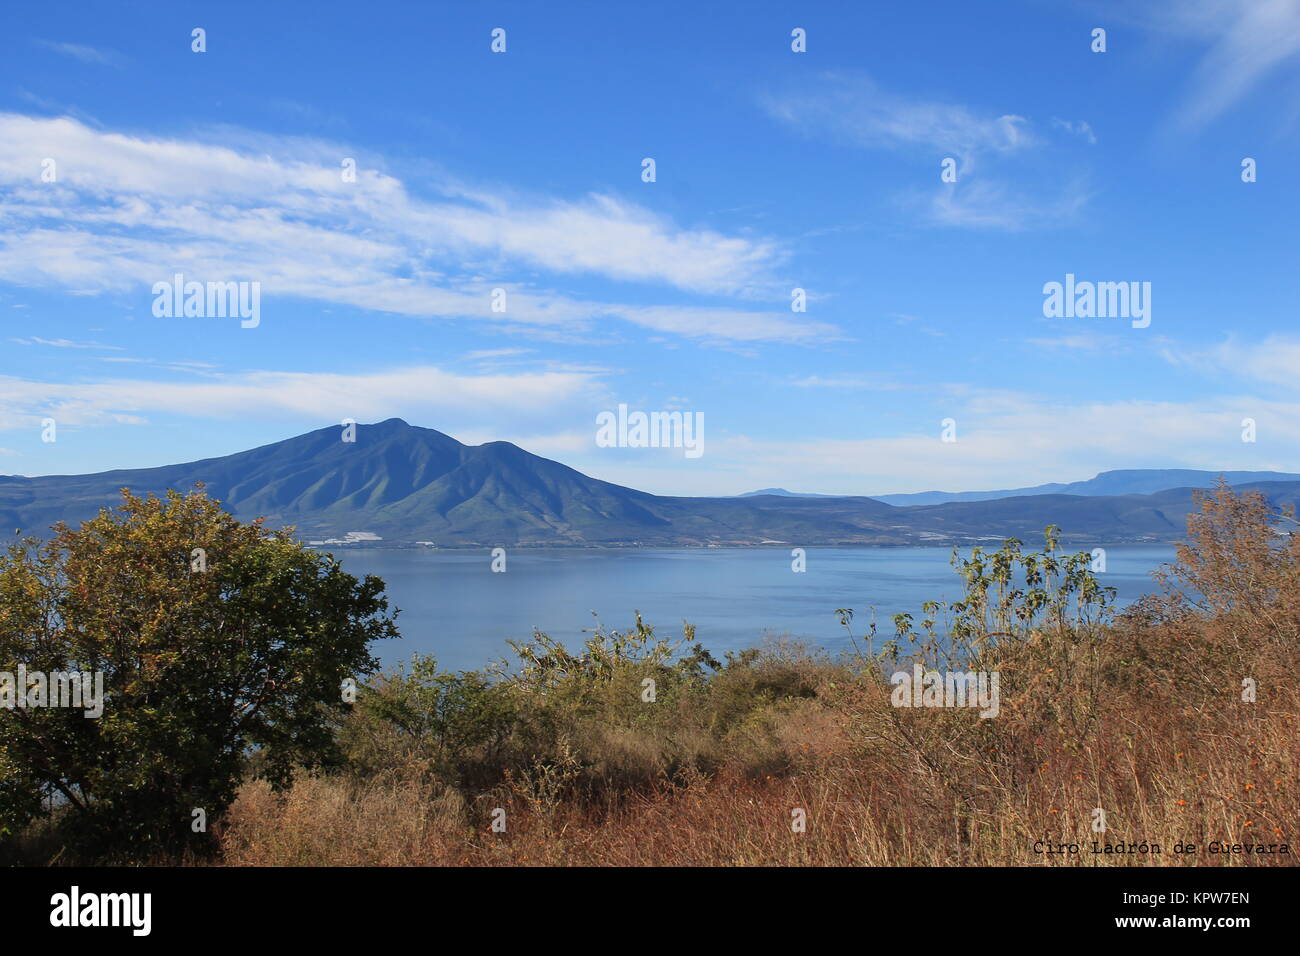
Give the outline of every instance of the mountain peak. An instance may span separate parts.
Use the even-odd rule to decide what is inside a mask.
[[[431,441],[457,446],[462,446],[461,442],[451,436],[436,429],[413,425],[399,417],[394,417],[370,424],[359,424],[360,428],[369,434],[399,441],[417,443]]]
[[[761,496],[771,496],[795,498],[823,498],[840,497],[842,496],[809,493],[801,493],[793,492],[783,488],[765,488],[735,496],[741,498]]]

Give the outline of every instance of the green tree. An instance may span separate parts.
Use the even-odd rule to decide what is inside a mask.
[[[210,827],[229,805],[252,756],[257,773],[281,788],[290,782],[295,767],[317,767],[335,760],[331,723],[345,707],[342,682],[375,671],[370,642],[398,636],[379,577],[356,578],[342,571],[334,557],[307,549],[289,533],[235,520],[201,490],[140,499],[123,489],[123,504],[73,529],[59,524],[50,540],[23,539],[0,557],[0,672],[102,671],[107,702],[98,720],[66,707],[0,709],[0,834],[14,831],[41,815],[58,811],[63,831],[83,852],[99,857],[153,857],[210,846],[207,832],[196,832],[194,810],[202,810]]]

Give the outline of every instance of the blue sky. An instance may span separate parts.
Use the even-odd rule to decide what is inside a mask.
[[[157,465],[230,453],[341,421],[401,417],[472,443],[505,438],[598,477],[664,494],[730,494],[772,485],[834,494],[979,489],[1081,479],[1111,467],[1175,467],[1300,470],[1300,281],[1294,235],[1300,185],[1300,1],[1163,3],[849,4],[447,4],[91,3],[22,8],[0,40],[0,472],[41,475]],[[595,415],[616,405],[703,413],[706,451],[596,448]],[[260,282],[261,324],[243,329],[236,318],[155,318],[151,287],[179,272],[194,280]],[[1043,285],[1069,274],[1091,281],[1150,282],[1151,325],[1134,329],[1126,318],[1044,318]],[[793,288],[807,289],[807,312],[790,311]],[[957,160],[957,183],[941,182],[941,162]],[[494,288],[507,290],[506,313],[490,311]],[[957,442],[941,442],[942,419],[956,420]],[[490,51],[492,29],[506,30],[506,52]],[[792,29],[806,30],[807,52],[791,51]],[[1257,161],[1258,181],[1242,182],[1243,158]],[[58,422],[57,442],[41,441],[44,418]],[[191,51],[193,28],[206,30],[206,53]],[[1242,419],[1256,421],[1256,442],[1242,442]],[[642,182],[643,158],[655,159],[656,182]],[[1096,27],[1106,29],[1106,52],[1091,52]],[[343,182],[343,159],[356,159],[356,182]],[[42,181],[43,160],[55,160],[55,182]]]

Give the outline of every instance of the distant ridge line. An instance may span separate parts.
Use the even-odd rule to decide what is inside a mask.
[[[1220,473],[1180,469],[1105,472],[1087,481],[998,492],[959,493],[965,501],[932,501],[940,492],[879,497],[800,495],[776,487],[741,497],[659,496],[595,478],[502,440],[470,447],[439,431],[393,419],[355,426],[354,441],[344,441],[337,425],[233,454],[163,467],[0,480],[0,527],[41,534],[58,520],[76,524],[120,503],[119,489],[125,486],[137,494],[192,490],[197,483],[243,521],[264,516],[271,527],[294,526],[301,538],[331,547],[788,547],[874,545],[971,545],[1014,537],[1033,541],[1047,524],[1059,525],[1068,544],[1168,543],[1182,537],[1195,486],[1210,487]],[[1300,501],[1300,475],[1268,472],[1223,472],[1231,483],[1263,492],[1275,506]],[[1168,481],[1175,483],[1146,492],[1137,490]],[[1260,475],[1285,479],[1258,481]]]

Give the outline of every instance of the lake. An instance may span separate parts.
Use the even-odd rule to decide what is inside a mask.
[[[892,614],[908,612],[921,619],[920,605],[927,600],[959,600],[963,592],[947,547],[806,549],[806,572],[792,572],[790,549],[509,550],[505,573],[493,573],[489,551],[336,549],[344,568],[354,575],[376,574],[385,580],[391,605],[400,608],[401,640],[380,642],[374,649],[386,665],[408,659],[413,651],[435,655],[444,669],[475,669],[510,653],[506,639],[526,639],[538,628],[576,649],[597,619],[609,628],[630,628],[636,609],[663,637],[680,638],[683,619],[696,626],[696,638],[717,657],[785,635],[834,652],[851,648],[833,612],[846,606],[856,610],[854,633],[861,636],[874,604],[879,636],[893,636]],[[1122,604],[1154,589],[1149,572],[1174,557],[1171,547],[1135,545],[1107,548],[1107,572],[1098,575],[1103,584],[1116,587]]]

